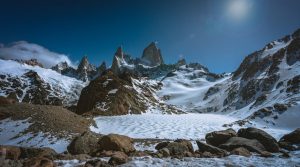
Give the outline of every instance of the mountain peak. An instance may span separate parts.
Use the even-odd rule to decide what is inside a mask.
[[[141,59],[144,64],[147,65],[151,66],[155,66],[159,65],[164,64],[164,63],[161,53],[160,49],[157,47],[155,42],[151,42],[144,50],[143,52],[142,59]]]
[[[116,53],[115,51],[115,56],[119,57],[120,58],[124,57],[123,56],[123,51],[122,46],[119,46],[117,49]]]

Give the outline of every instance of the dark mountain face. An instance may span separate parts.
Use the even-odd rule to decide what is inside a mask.
[[[154,42],[151,42],[149,46],[148,46],[144,49],[143,54],[141,58],[141,62],[146,65],[151,66],[151,67],[160,65],[164,64],[163,57],[162,57],[160,49],[158,48]]]
[[[103,66],[98,67],[98,69],[93,65],[89,63],[88,59],[85,55],[80,62],[77,69],[74,69],[74,68],[70,66],[65,62],[60,63],[53,67],[51,69],[56,71],[64,75],[78,79],[84,81],[84,82],[89,81],[93,79],[97,76],[99,76],[99,72],[103,72],[104,66],[106,70],[106,65],[104,64],[101,65]]]

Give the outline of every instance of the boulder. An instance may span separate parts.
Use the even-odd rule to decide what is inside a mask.
[[[236,137],[237,136],[236,132],[232,129],[230,127],[230,129],[218,131],[216,131],[206,134],[205,138],[207,143],[216,147],[217,147],[222,144],[223,144],[229,139],[232,137]]]
[[[101,137],[101,135],[88,131],[86,131],[79,136],[73,139],[69,146],[67,147],[68,151],[72,154],[91,154],[95,152],[99,149],[100,149],[100,144],[99,146],[98,142]]]
[[[169,150],[171,156],[183,156],[181,157],[185,156],[186,152],[189,152],[189,149],[185,144],[176,142],[173,142],[167,145],[169,146],[165,147]]]
[[[193,153],[194,151],[192,143],[190,141],[183,139],[178,139],[173,142],[177,142],[180,143],[186,146],[189,150],[189,152]]]
[[[67,153],[65,154],[58,154],[55,159],[58,160],[72,160],[76,159],[80,161],[83,161],[88,160],[92,158],[90,155],[86,154],[80,154],[74,155]]]
[[[262,144],[258,141],[255,139],[248,139],[240,137],[232,137],[225,143],[219,146],[219,147],[228,151],[231,151],[235,149],[236,148],[243,147],[252,152],[262,153],[260,152],[265,151],[267,151],[266,150]]]
[[[23,162],[24,167],[55,167],[55,165],[52,160],[49,159],[44,157],[35,157],[27,159],[24,163]]]
[[[200,141],[196,141],[197,144],[200,152],[204,153],[205,152],[209,152],[215,155],[225,156],[226,155],[226,151],[214,146],[204,143]]]
[[[159,150],[159,154],[160,152],[163,156],[164,157],[169,157],[170,156],[170,152],[168,148],[163,148]]]
[[[238,132],[238,137],[242,137],[248,139],[255,139],[259,141],[265,148],[267,151],[272,152],[279,152],[279,146],[275,138],[274,138],[270,135],[264,131],[260,129],[254,128],[247,128],[245,129],[240,129]]]
[[[293,144],[300,144],[300,128],[297,128],[297,129],[290,133],[283,136],[280,140],[280,142],[287,142]]]
[[[21,153],[20,158],[25,159],[25,158],[29,158],[42,157],[53,160],[57,155],[57,153],[53,149],[45,147],[46,148],[41,148],[25,147],[20,147],[21,151]]]
[[[260,156],[263,157],[267,158],[272,157],[274,156],[269,152],[267,151],[264,151],[260,153]]]
[[[167,147],[170,142],[160,142],[162,143],[158,143],[155,147],[156,150],[159,150],[163,148]]]
[[[114,166],[123,164],[128,162],[129,159],[127,155],[123,152],[115,152],[109,160],[108,163]]]
[[[104,150],[108,151],[109,150],[116,151],[120,151],[125,153],[128,154],[136,151],[133,145],[133,139],[129,137],[122,135],[114,134],[110,134],[102,137],[99,141],[100,146],[100,150]]]
[[[93,160],[87,161],[84,166],[85,167],[113,167],[111,165],[106,162],[99,159],[95,159]]]
[[[238,155],[242,156],[249,157],[251,156],[251,152],[249,152],[246,148],[240,147],[238,148],[233,149],[230,153],[234,155]]]
[[[21,149],[19,147],[13,146],[0,146],[0,157],[4,157],[5,159],[18,160],[21,154]]]
[[[278,143],[281,148],[291,151],[294,151],[298,149],[298,147],[297,146],[292,144],[293,143],[288,142],[280,141]]]

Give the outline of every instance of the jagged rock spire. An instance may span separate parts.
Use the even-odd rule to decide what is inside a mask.
[[[162,57],[160,49],[157,47],[155,42],[152,42],[144,49],[142,57],[142,62],[146,65],[151,66],[155,66],[159,65],[164,64],[163,57]]]
[[[123,60],[123,55],[124,55],[123,51],[122,46],[120,46],[116,49],[118,50],[116,51],[114,56],[113,61],[111,68],[112,72],[116,75],[118,75],[120,71],[120,61]]]
[[[78,66],[78,70],[80,70],[87,69],[89,65],[89,62],[87,56],[85,55],[81,60],[79,65]]]

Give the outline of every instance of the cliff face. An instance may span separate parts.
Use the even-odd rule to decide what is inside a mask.
[[[160,49],[158,48],[154,42],[151,42],[149,46],[148,46],[144,49],[143,54],[141,60],[143,64],[153,67],[154,66],[156,66],[164,64],[163,57],[162,57]]]

